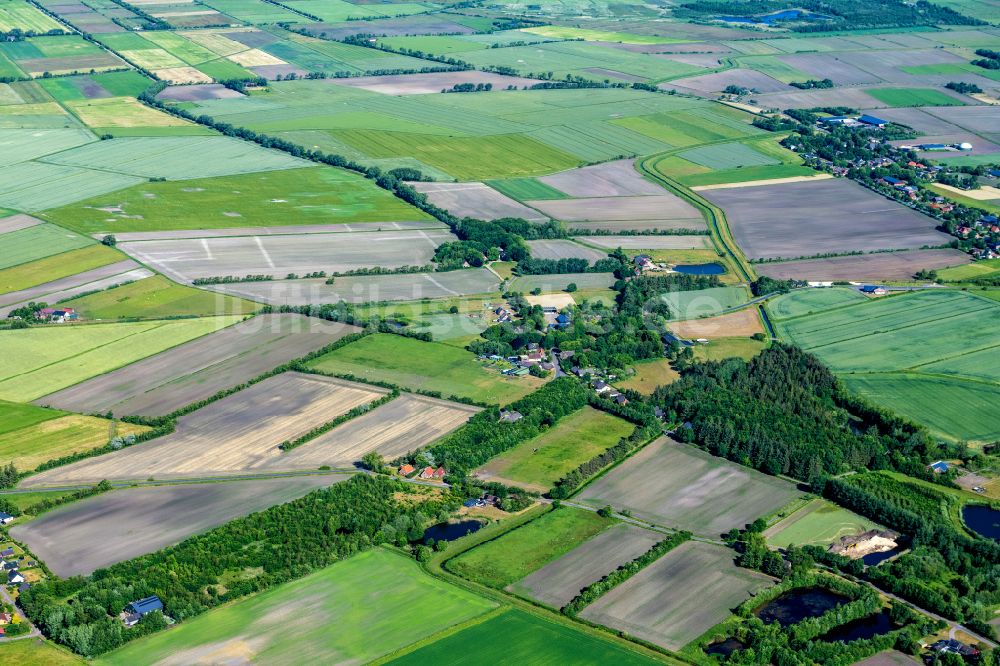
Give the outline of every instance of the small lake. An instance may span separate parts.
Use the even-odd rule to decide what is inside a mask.
[[[861,559],[864,565],[869,566],[875,566],[897,555],[905,550],[906,546],[898,546],[898,547],[884,552],[872,553],[863,556]]]
[[[1000,541],[1000,511],[984,505],[976,504],[966,504],[962,509],[962,516],[965,523],[971,530],[984,537],[996,541]]]
[[[829,17],[818,14],[813,14],[794,9],[789,9],[776,12],[766,15],[757,17],[720,16],[715,19],[733,23],[741,23],[752,24],[757,23],[772,24],[780,21],[795,20],[813,20],[828,19]]]
[[[717,655],[727,657],[731,655],[732,653],[746,648],[746,645],[739,640],[731,637],[724,640],[711,643],[703,649],[709,655]]]
[[[720,264],[712,262],[713,263],[684,265],[678,265],[673,268],[674,272],[693,275],[720,275],[725,273],[725,268]]]
[[[436,524],[426,529],[423,538],[426,543],[432,539],[435,541],[452,541],[477,531],[483,527],[483,523],[476,520],[467,520],[459,522],[449,522]]]
[[[821,641],[834,642],[838,641],[846,643],[857,640],[868,639],[885,634],[892,630],[896,627],[890,620],[888,611],[884,610],[878,614],[860,618],[839,626],[818,637]]]
[[[812,588],[791,590],[755,610],[754,614],[765,623],[778,622],[781,626],[786,627],[808,618],[820,616],[827,611],[849,601],[846,597],[822,588]]]

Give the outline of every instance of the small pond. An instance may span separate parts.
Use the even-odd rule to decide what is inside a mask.
[[[1000,511],[985,505],[975,504],[966,504],[962,509],[962,516],[965,523],[971,530],[984,537],[996,541],[1000,541]]]
[[[822,588],[817,587],[791,590],[756,609],[753,613],[765,623],[778,622],[781,626],[786,627],[808,618],[819,616],[833,608],[849,601],[846,597]]]
[[[831,642],[841,641],[846,643],[862,639],[868,639],[885,634],[893,630],[895,626],[890,619],[888,611],[884,610],[878,614],[860,618],[839,626],[820,636],[819,640]]]
[[[449,522],[436,524],[426,529],[423,538],[426,543],[431,540],[438,541],[452,541],[477,531],[483,527],[483,523],[476,520],[466,520],[459,522]]]
[[[897,555],[905,550],[905,546],[897,546],[899,547],[883,552],[871,553],[864,555],[861,559],[864,565],[869,566],[875,566]]]
[[[757,23],[772,24],[780,21],[795,20],[813,20],[828,19],[829,17],[823,15],[810,13],[795,9],[789,9],[780,11],[765,15],[756,17],[719,16],[715,19],[733,23],[743,23],[752,24]]]
[[[725,273],[725,268],[720,264],[713,262],[712,263],[683,265],[678,265],[673,268],[674,272],[693,275],[720,275]]]
[[[746,648],[746,645],[739,640],[731,637],[724,640],[711,643],[704,648],[705,654],[729,657],[732,653]]]

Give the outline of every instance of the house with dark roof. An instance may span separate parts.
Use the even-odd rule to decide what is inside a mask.
[[[14,555],[16,553],[12,547],[8,547],[0,552],[0,558],[6,558]]]
[[[15,560],[8,560],[4,561],[2,566],[4,571],[15,571],[20,569],[20,563]]]
[[[5,512],[0,512],[0,524],[7,525],[15,521],[15,517]]]
[[[887,293],[886,289],[882,286],[878,285],[863,285],[860,290],[863,293],[871,295],[883,295]]]
[[[862,114],[858,119],[859,122],[863,124],[881,128],[889,124],[889,121],[873,116],[866,114]]]
[[[980,652],[978,649],[963,643],[955,639],[943,639],[931,644],[928,649],[937,654],[952,653],[957,654],[965,658],[979,657]]]
[[[163,604],[157,595],[153,595],[130,603],[124,608],[126,612],[132,614],[137,614],[142,616],[154,611],[163,611]]]
[[[19,584],[25,582],[25,578],[19,571],[14,570],[8,572],[7,580],[9,584]]]

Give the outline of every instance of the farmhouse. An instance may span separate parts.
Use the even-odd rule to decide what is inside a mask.
[[[410,464],[405,464],[400,467],[398,471],[400,476],[408,477],[414,473],[416,468]]]
[[[948,463],[944,461],[937,461],[927,466],[932,471],[937,474],[941,474],[945,473],[949,471],[950,467]]]
[[[504,422],[513,423],[518,421],[523,418],[523,415],[519,412],[515,410],[501,410],[500,417],[500,422]]]
[[[142,616],[154,611],[163,611],[163,603],[156,594],[148,597],[132,602],[125,606],[125,611],[131,614],[136,614]]]
[[[897,533],[887,530],[870,530],[857,535],[841,537],[837,542],[830,546],[830,552],[853,559],[858,559],[869,554],[886,552],[895,549],[898,545],[897,541],[899,537]]]
[[[0,524],[7,525],[15,521],[15,517],[5,512],[0,512]],[[10,552],[13,553],[13,551]]]
[[[980,654],[979,650],[963,643],[955,639],[944,639],[931,644],[928,648],[934,653],[939,654],[952,653],[957,654],[965,658],[971,658],[976,657]]]
[[[63,323],[67,321],[73,321],[77,320],[78,316],[73,308],[44,308],[38,311],[37,318],[57,323]]]
[[[861,292],[865,294],[874,295],[883,295],[887,293],[887,290],[883,286],[875,285],[865,285],[861,287]]]

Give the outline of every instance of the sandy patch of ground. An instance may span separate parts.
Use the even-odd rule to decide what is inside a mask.
[[[280,65],[286,65],[289,63],[259,49],[249,49],[249,50],[225,56],[229,60],[245,67]]]
[[[740,336],[748,337],[756,333],[763,332],[762,324],[756,308],[749,307],[738,311],[713,317],[671,323],[670,327],[673,333],[683,338],[693,339],[723,336],[731,337]]]
[[[752,187],[759,186],[822,180],[828,179],[834,177],[830,174],[822,173],[810,176],[799,176],[771,179],[749,181],[734,183],[728,183],[697,186],[689,188],[694,191],[703,191],[719,189],[726,189]]]
[[[571,294],[563,293],[557,293],[555,294],[529,295],[524,298],[532,305],[538,305],[542,307],[554,307],[558,310],[568,307],[574,306],[575,302]]]
[[[207,75],[192,67],[176,67],[156,70],[153,73],[160,79],[175,84],[200,83],[213,83],[213,79]]]
[[[936,187],[961,196],[978,201],[990,201],[1000,199],[1000,189],[992,186],[983,186],[974,190],[966,190],[943,184],[938,184]]]

